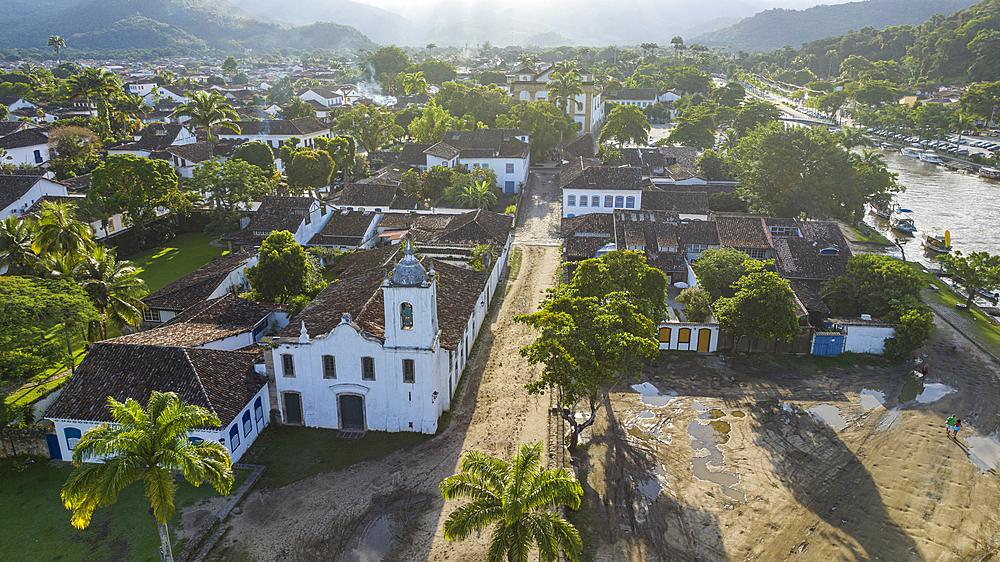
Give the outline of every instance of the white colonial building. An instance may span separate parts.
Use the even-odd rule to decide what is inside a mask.
[[[506,194],[516,194],[527,180],[530,163],[530,141],[528,132],[518,129],[480,129],[475,131],[446,131],[442,142],[432,145],[424,151],[426,158],[426,169],[439,165],[453,167],[458,164],[465,164],[471,171],[477,168],[490,168],[496,173],[498,184]]]

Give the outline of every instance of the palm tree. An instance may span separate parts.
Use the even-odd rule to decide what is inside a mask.
[[[415,73],[405,73],[403,79],[404,92],[408,97],[412,92],[415,95],[425,94],[428,90],[428,84],[422,71],[419,71]]]
[[[526,67],[530,66],[532,67],[536,64],[541,61],[540,56],[536,53],[520,53],[517,58],[519,66]]]
[[[853,278],[845,276],[840,276],[825,283],[819,296],[830,309],[833,314],[842,315],[845,317],[853,317],[857,315],[858,302],[860,294],[857,282]]]
[[[6,268],[6,275],[26,275],[34,272],[38,259],[32,248],[34,237],[34,229],[31,222],[12,215],[0,221],[0,269]]]
[[[458,196],[458,203],[466,208],[485,209],[489,209],[496,202],[497,197],[492,188],[490,180],[483,180],[481,181],[475,181],[471,184],[464,187]]]
[[[219,426],[221,422],[216,415],[203,408],[182,403],[176,394],[153,391],[145,409],[133,398],[122,404],[109,396],[108,401],[113,423],[104,423],[85,432],[73,450],[73,461],[77,468],[62,487],[61,499],[66,508],[72,511],[71,524],[78,529],[87,528],[95,509],[115,504],[120,491],[141,478],[158,528],[165,562],[173,562],[167,525],[174,512],[175,473],[182,473],[185,479],[196,487],[206,481],[222,495],[227,495],[233,483],[231,460],[225,446],[214,440],[192,442],[187,438],[194,429]],[[104,460],[82,466],[83,462],[92,459]]]
[[[143,99],[138,96],[130,94],[116,97],[112,102],[111,106],[110,123],[112,127],[120,136],[120,138],[125,138],[130,136],[142,127],[142,118],[146,116],[150,109],[145,103]]]
[[[95,307],[102,315],[99,327],[100,339],[107,339],[107,321],[113,322],[121,331],[126,325],[138,326],[142,321],[142,311],[147,307],[139,300],[149,293],[144,281],[139,276],[140,270],[127,261],[118,261],[114,250],[99,246],[81,263],[76,273],[81,286],[85,289]]]
[[[219,92],[214,90],[210,92],[196,92],[191,97],[191,101],[180,105],[172,112],[172,117],[190,117],[190,123],[195,127],[205,127],[207,136],[207,140],[210,147],[212,142],[211,127],[216,126],[228,129],[236,133],[240,133],[240,127],[238,123],[239,116],[233,108]]]
[[[88,108],[92,99],[96,98],[99,104],[98,115],[103,135],[108,135],[110,127],[108,122],[107,99],[116,94],[120,94],[124,92],[118,76],[102,67],[96,68],[85,68],[83,72],[74,76],[68,81],[70,97],[83,96],[87,100]]]
[[[859,130],[848,127],[843,127],[842,131],[837,134],[837,142],[846,149],[849,150],[859,146],[872,147],[876,144]]]
[[[60,49],[66,46],[65,40],[57,35],[50,35],[47,42],[47,46],[51,47],[54,49],[57,56],[57,66],[61,64]]]
[[[583,108],[583,104],[575,99],[577,95],[583,95],[581,75],[574,67],[560,67],[552,75],[552,79],[549,83],[549,88],[550,96],[555,100],[557,105],[565,114],[569,114],[569,104],[572,99],[578,110]]]
[[[564,505],[578,510],[583,492],[579,482],[564,469],[553,470],[541,467],[541,444],[522,444],[515,459],[504,461],[477,451],[470,451],[463,455],[460,473],[446,478],[439,486],[446,501],[464,497],[473,501],[452,512],[444,524],[444,535],[447,540],[462,540],[495,523],[486,560],[490,562],[526,562],[530,551],[537,546],[543,562],[558,560],[559,550],[564,550],[569,560],[576,560],[576,555],[582,548],[582,542],[576,528],[552,509]]]
[[[958,139],[957,144],[961,146],[963,132],[968,129],[971,129],[975,124],[975,118],[970,115],[963,113],[956,113],[953,118],[954,127],[955,125],[958,130]]]
[[[35,229],[35,236],[32,246],[33,251],[40,256],[59,256],[69,263],[73,263],[83,258],[94,246],[91,229],[89,225],[77,219],[74,210],[68,203],[44,201],[41,206],[40,218]]]

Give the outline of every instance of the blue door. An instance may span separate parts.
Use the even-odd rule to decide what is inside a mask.
[[[504,193],[507,194],[514,194],[515,192],[515,182],[513,181],[505,181]]]
[[[58,436],[55,434],[49,433],[51,434],[46,434],[46,442],[49,450],[50,458],[56,460],[61,460],[61,451],[59,443]]]
[[[822,335],[816,334],[814,338],[812,354],[822,356],[837,356],[844,350],[844,335]]]

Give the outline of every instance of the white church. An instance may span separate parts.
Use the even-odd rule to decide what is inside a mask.
[[[352,268],[321,292],[305,310],[275,338],[268,365],[272,386],[272,407],[278,406],[281,423],[347,430],[436,432],[439,416],[450,408],[452,396],[507,261],[511,241],[496,248],[495,259],[481,272],[443,260],[417,259],[412,243],[362,252],[354,254]]]

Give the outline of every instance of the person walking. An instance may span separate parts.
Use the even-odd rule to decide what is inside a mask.
[[[946,423],[946,435],[950,438],[952,435],[952,431],[954,430],[954,426],[956,422],[956,418],[952,415],[947,418]]]
[[[962,427],[962,423],[960,419],[957,419],[953,428],[954,435],[953,437],[957,442],[957,436],[959,431]]]

